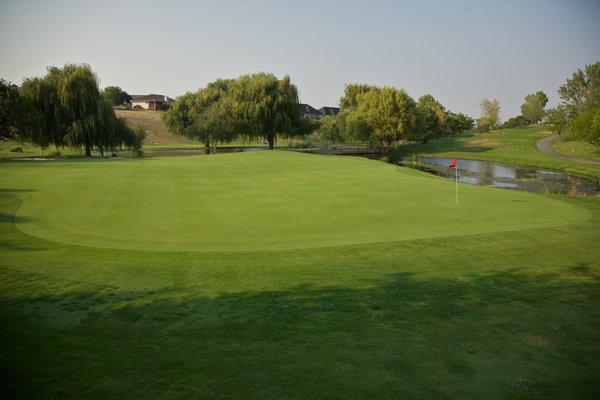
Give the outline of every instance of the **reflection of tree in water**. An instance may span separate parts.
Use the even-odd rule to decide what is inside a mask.
[[[571,176],[563,173],[526,167],[519,167],[474,160],[459,160],[459,182],[484,186],[489,186],[535,192],[556,193],[594,196],[600,194],[600,181]],[[450,159],[422,158],[408,162],[389,160],[393,163],[396,163],[450,179],[454,179],[454,171],[448,167]]]

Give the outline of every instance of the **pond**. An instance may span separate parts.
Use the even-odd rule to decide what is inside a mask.
[[[458,182],[484,186],[490,186],[508,189],[521,190],[533,192],[544,192],[568,194],[581,194],[594,196],[600,194],[600,180],[587,179],[570,175],[560,172],[536,168],[507,165],[498,163],[482,161],[458,159]],[[396,163],[454,180],[455,170],[448,167],[452,159],[446,158],[432,158],[422,157],[415,160],[404,159],[395,161]]]

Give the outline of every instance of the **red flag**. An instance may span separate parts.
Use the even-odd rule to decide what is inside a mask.
[[[453,158],[450,163],[449,166],[449,168],[457,168],[457,159]]]

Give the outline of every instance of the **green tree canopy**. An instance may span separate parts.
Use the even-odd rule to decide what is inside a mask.
[[[546,120],[551,130],[561,136],[566,130],[568,128],[569,120],[567,108],[561,104],[554,108],[546,111]]]
[[[512,117],[505,121],[501,126],[501,128],[506,128],[508,129],[525,127],[529,125],[530,125],[531,121],[530,121],[522,115],[517,115],[519,116]]]
[[[600,146],[600,107],[595,107],[582,112],[570,122],[570,132],[569,137],[573,139],[583,141]]]
[[[541,121],[544,114],[544,109],[548,102],[548,98],[546,94],[542,91],[538,91],[538,92],[530,94],[526,96],[522,105],[521,106],[521,112],[523,117],[530,123],[537,123]]]
[[[317,131],[318,137],[323,140],[334,143],[340,143],[344,141],[344,136],[342,128],[340,125],[341,120],[336,117],[327,117],[322,120],[320,125]]]
[[[340,106],[341,110],[348,110],[355,109],[358,104],[358,97],[363,94],[367,92],[373,88],[372,86],[364,84],[347,84],[345,87],[344,94],[340,101]]]
[[[590,108],[600,107],[600,61],[593,64],[587,65],[583,70],[579,69],[559,88],[559,94],[570,118]]]
[[[500,114],[501,108],[498,100],[494,98],[490,99],[484,98],[480,104],[481,110],[481,115],[478,121],[477,120],[478,129],[482,131],[489,131],[498,128],[500,119]]]
[[[391,87],[382,87],[359,85],[347,85],[345,94],[339,102],[343,105],[339,117],[349,138],[361,142],[375,143],[388,148],[394,142],[400,140],[410,140],[416,130],[417,120],[417,110],[415,101],[402,89],[398,89]]]
[[[131,101],[131,96],[126,92],[117,86],[108,86],[102,91],[102,95],[108,100],[115,106],[122,105]]]
[[[290,137],[303,134],[308,126],[301,121],[298,111],[298,92],[287,75],[280,79],[271,74],[265,73],[257,73],[250,75],[244,75],[231,82],[228,94],[228,103],[232,113],[234,130],[244,136],[262,138],[268,142],[269,149],[273,149],[278,136]]]
[[[133,141],[134,133],[123,120],[117,117],[110,102],[101,96],[98,86],[98,80],[88,64],[68,64],[61,68],[50,66],[45,77],[25,79],[20,92],[34,111],[35,122],[29,125],[24,135],[28,141],[43,147],[53,144],[58,147],[68,146],[78,149],[84,149],[86,155],[90,156],[93,148],[102,152],[128,146]]]
[[[418,118],[418,130],[422,140],[432,139],[443,136],[447,133],[448,128],[447,123],[447,113],[443,105],[436,100],[432,95],[428,94],[420,97],[417,104]]]
[[[38,117],[34,110],[30,106],[26,99],[22,97],[18,86],[4,80],[0,78],[0,138],[12,138],[17,137],[24,139],[24,134],[29,126],[37,121]]]
[[[189,92],[182,96],[178,97],[172,107],[163,115],[163,119],[168,128],[174,133],[191,138],[196,139],[205,144],[206,152],[210,153],[211,145],[220,142],[229,142],[234,138],[235,128],[232,111],[232,103],[227,96],[232,80],[218,80],[210,83],[205,87],[193,93]]]
[[[461,113],[457,113],[447,112],[447,122],[448,132],[453,135],[463,133],[472,129],[474,125],[474,120],[466,114]]]

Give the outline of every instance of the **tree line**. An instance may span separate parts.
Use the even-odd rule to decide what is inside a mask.
[[[350,84],[345,87],[344,94],[340,100],[340,114],[335,118],[325,118],[317,131],[320,138],[334,142],[357,142],[380,146],[386,148],[398,142],[407,142],[424,141],[450,135],[455,135],[471,129],[474,123],[473,119],[463,113],[453,113],[445,109],[445,107],[430,94],[422,96],[416,101],[403,89],[360,84]]]
[[[194,92],[189,92],[179,97],[163,117],[166,126],[174,133],[201,141],[209,152],[216,143],[229,142],[238,137],[264,140],[272,150],[279,137],[289,138],[302,137],[315,133],[321,140],[337,143],[366,143],[386,148],[398,143],[423,142],[472,130],[484,132],[500,128],[514,128],[545,121],[559,134],[566,132],[573,138],[600,144],[600,61],[577,71],[559,89],[562,104],[545,112],[548,96],[540,91],[527,95],[521,107],[521,114],[500,124],[500,105],[497,99],[482,99],[480,118],[475,121],[467,115],[449,111],[429,93],[414,100],[404,89],[361,84],[347,84],[340,102],[339,116],[316,121],[301,119],[298,110],[298,90],[287,75],[280,79],[269,73],[255,73],[232,79],[219,79]],[[100,92],[97,77],[88,65],[67,64],[61,68],[49,67],[46,76],[25,79],[20,87],[0,79],[0,135],[31,143],[43,148],[53,145],[59,148],[68,147],[84,151],[89,157],[93,150],[103,152],[126,148],[140,151],[145,134],[143,127],[130,128],[125,120],[116,116],[114,106],[130,101],[130,96],[118,86],[110,86]]]
[[[93,149],[102,153],[124,148],[140,151],[145,135],[145,129],[141,127],[132,128],[128,126],[125,120],[116,116],[112,101],[101,93],[96,75],[87,64],[67,64],[62,67],[49,67],[45,76],[25,79],[20,87],[0,79],[0,134],[5,137],[10,137],[36,145],[43,149],[53,145],[58,149],[66,147],[84,151],[86,156],[91,156]]]
[[[273,149],[278,137],[294,137],[305,136],[315,128],[312,122],[300,118],[298,110],[298,90],[287,75],[280,79],[269,73],[257,73],[226,80],[219,79],[194,92],[189,92],[177,98],[174,104],[163,116],[163,120],[168,128],[174,133],[198,140],[204,144],[208,153],[213,144],[220,142],[228,142],[238,137],[263,140],[268,143],[269,149]]]

